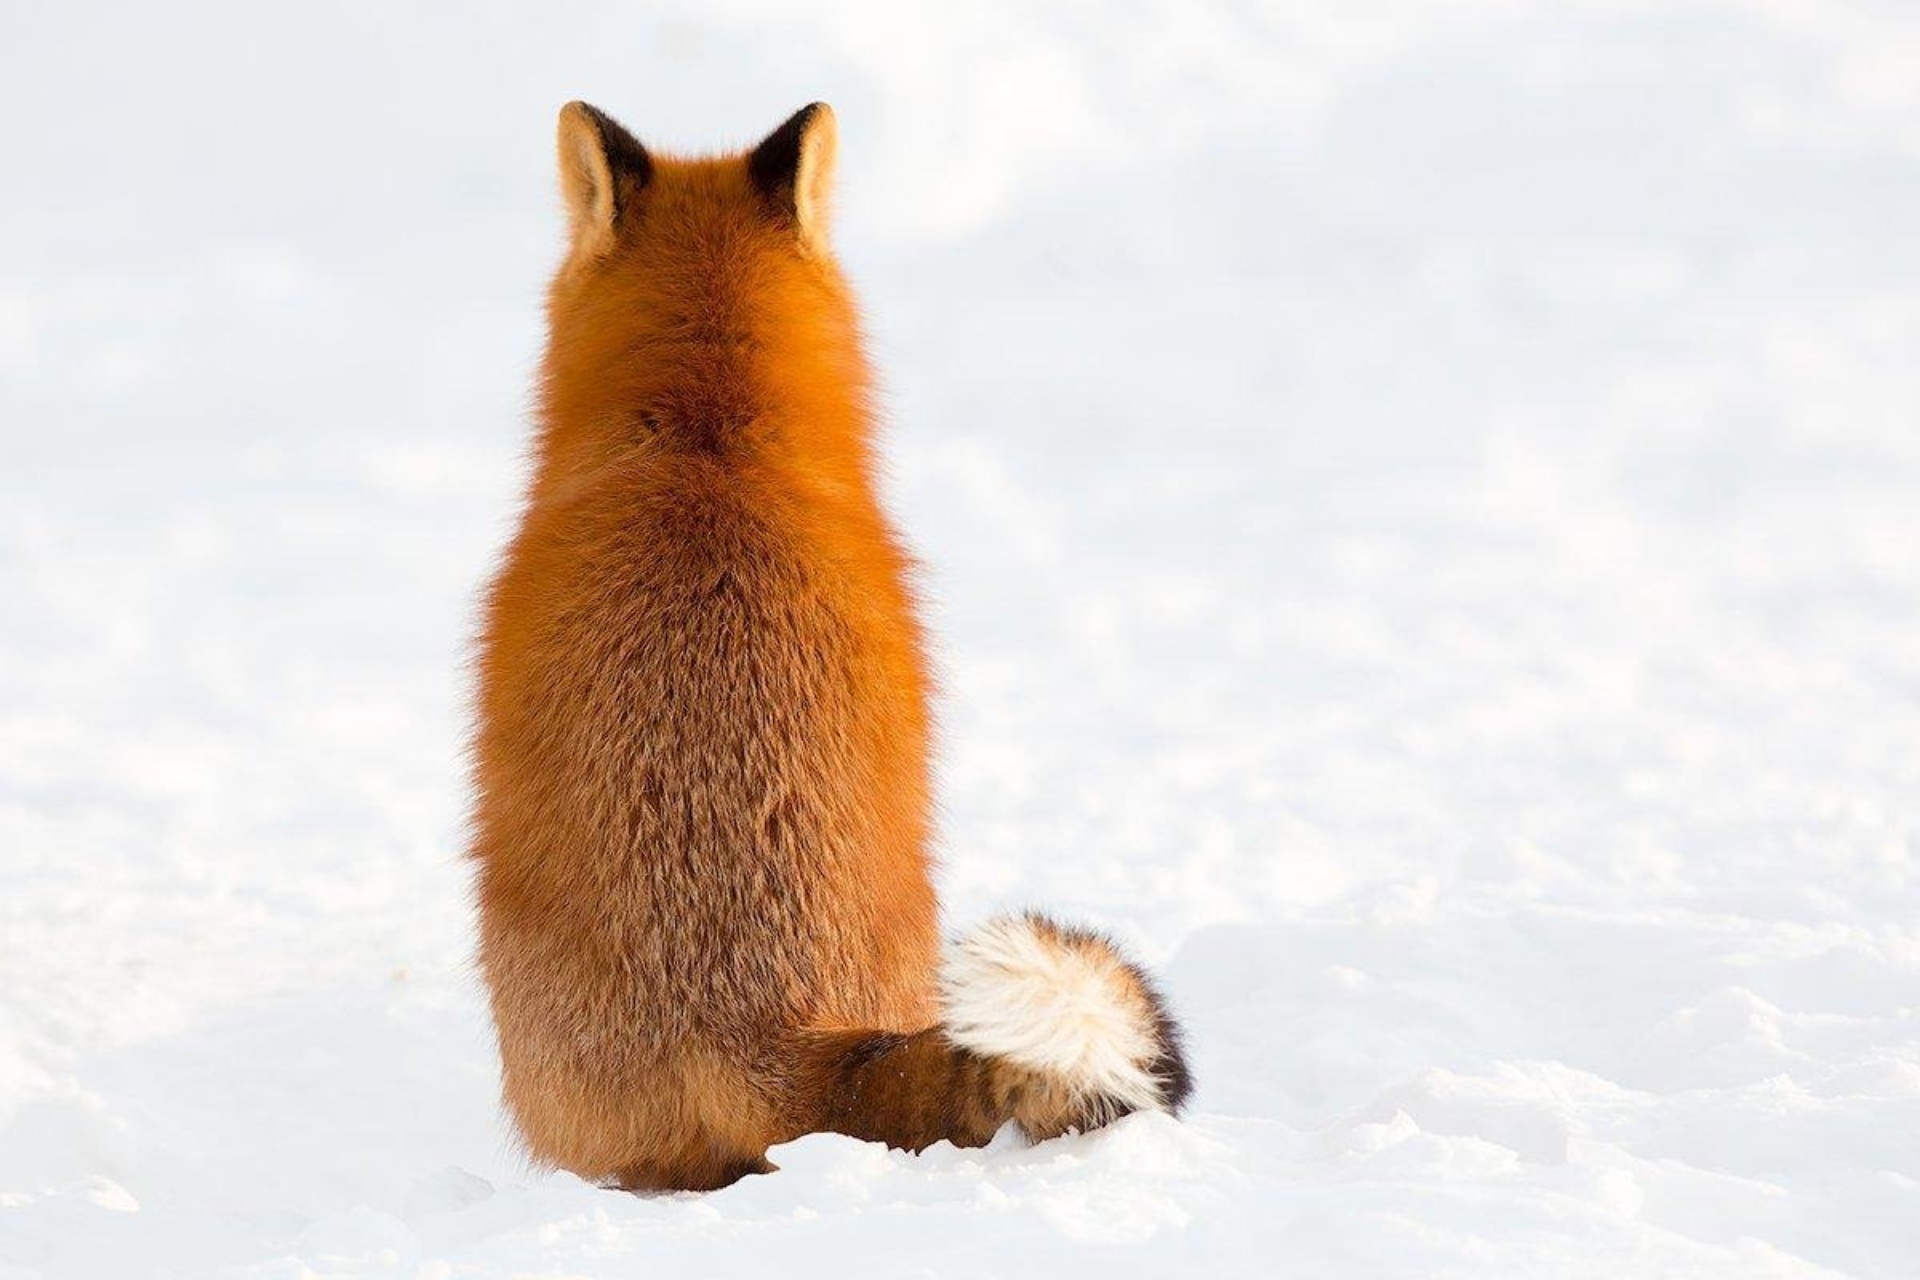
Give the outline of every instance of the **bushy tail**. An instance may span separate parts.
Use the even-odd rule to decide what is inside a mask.
[[[1176,1025],[1146,975],[1103,936],[1031,913],[995,919],[954,945],[942,969],[940,1025],[912,1035],[846,1032],[821,1040],[816,1061],[826,1113],[818,1127],[916,1150],[946,1138],[961,1146],[981,1146],[1009,1119],[1036,1142],[1072,1130],[1089,1131],[1139,1109],[1177,1112],[1192,1088]]]

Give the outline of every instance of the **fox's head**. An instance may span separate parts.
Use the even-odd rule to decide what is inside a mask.
[[[835,118],[824,102],[805,107],[749,151],[691,159],[651,151],[609,115],[576,101],[561,111],[558,134],[560,180],[570,229],[567,252],[551,286],[544,395],[549,446],[564,446],[566,436],[604,448],[643,440],[722,450],[745,444],[775,445],[805,433],[820,445],[824,436],[858,434],[866,418],[866,377],[852,299],[828,245],[828,204],[836,151]]]

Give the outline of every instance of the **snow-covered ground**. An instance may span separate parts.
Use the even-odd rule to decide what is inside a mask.
[[[806,6],[685,2],[654,6],[8,5],[0,51],[0,1276],[1068,1275],[1913,1277],[1920,1265],[1920,14],[1904,3],[1429,0]],[[953,924],[1028,902],[1109,927],[1160,969],[1188,1024],[1201,1087],[1185,1122],[1140,1116],[1090,1138],[911,1157],[824,1135],[776,1152],[784,1172],[708,1196],[637,1198],[526,1170],[503,1133],[460,858],[464,648],[476,589],[514,509],[542,278],[558,247],[549,135],[561,101],[594,99],[652,141],[692,148],[746,142],[816,96],[834,101],[843,125],[842,255],[864,288],[892,409],[892,494],[925,563],[946,672],[943,890]]]

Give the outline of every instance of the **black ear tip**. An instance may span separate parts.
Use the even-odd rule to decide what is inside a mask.
[[[823,101],[815,101],[801,108],[788,118],[775,132],[774,137],[785,135],[797,141],[824,116],[830,118],[833,114],[831,106]]]
[[[584,116],[598,134],[602,150],[611,168],[644,183],[651,178],[652,161],[644,146],[610,114],[583,100],[574,100],[561,109],[563,116],[576,114]]]
[[[607,113],[589,102],[576,99],[565,104],[561,112],[562,116],[582,117],[596,127],[604,132],[607,126],[615,123]]]
[[[754,181],[762,190],[773,193],[793,183],[799,165],[802,143],[809,129],[822,114],[831,116],[831,108],[823,102],[815,102],[797,111],[760,143],[749,156],[749,171]]]

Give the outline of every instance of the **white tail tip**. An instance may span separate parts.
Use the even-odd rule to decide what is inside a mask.
[[[1080,1097],[1111,1099],[1122,1110],[1176,1110],[1189,1088],[1176,1029],[1149,981],[1108,939],[1092,931],[1063,927],[1041,915],[1030,913],[995,918],[950,946],[941,975],[942,1022],[948,1039],[975,1054],[1004,1059],[1030,1070],[1052,1076]]]

